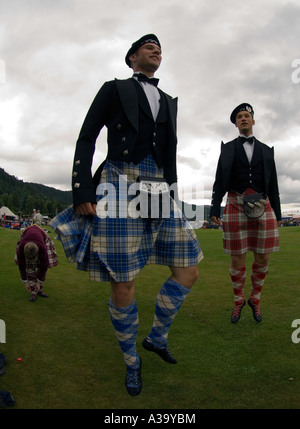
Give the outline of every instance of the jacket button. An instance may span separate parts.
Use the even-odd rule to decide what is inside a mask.
[[[127,149],[123,151],[123,156],[129,155],[128,154],[128,150]]]

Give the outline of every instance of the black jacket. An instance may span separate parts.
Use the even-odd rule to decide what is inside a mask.
[[[101,172],[101,165],[96,173],[93,181],[91,170],[97,137],[104,125],[107,127],[107,142],[108,146],[107,159],[121,160],[129,163],[133,161],[135,145],[138,138],[139,111],[140,105],[137,93],[136,83],[133,77],[125,80],[115,80],[104,83],[97,94],[87,114],[81,129],[76,145],[72,177],[72,186],[74,207],[84,202],[96,203],[96,196],[95,191]],[[166,98],[168,114],[168,135],[166,164],[163,165],[165,178],[169,185],[177,182],[176,156],[177,144],[176,130],[177,110],[177,98],[173,98],[159,89],[161,96]]]
[[[221,142],[221,152],[218,163],[215,180],[213,187],[213,191],[210,214],[210,217],[215,216],[220,217],[221,205],[225,193],[231,190],[240,192],[237,184],[236,189],[232,189],[233,166],[236,152],[238,149],[238,139],[235,139],[225,144]],[[263,170],[261,175],[262,179],[262,183],[260,183],[261,190],[267,198],[268,195],[272,207],[275,213],[277,220],[281,220],[281,215],[280,200],[278,186],[276,169],[274,157],[274,149],[255,139],[255,143],[253,157],[250,165],[254,166],[256,162],[259,162],[258,152],[262,158],[262,166]],[[249,163],[243,149],[243,152],[240,158],[244,164],[245,168],[249,167]]]

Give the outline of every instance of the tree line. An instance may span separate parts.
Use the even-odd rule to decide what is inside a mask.
[[[72,204],[72,191],[63,191],[43,185],[34,183],[26,182],[6,173],[4,169],[0,167],[0,207],[5,206],[9,208],[15,214],[25,218],[31,216],[34,209],[39,210],[43,216],[48,216],[52,218],[68,206]]]

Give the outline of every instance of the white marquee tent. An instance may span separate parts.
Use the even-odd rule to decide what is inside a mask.
[[[3,205],[0,209],[0,213],[1,219],[5,213],[7,215],[5,216],[10,216],[17,217],[8,207],[4,206]]]

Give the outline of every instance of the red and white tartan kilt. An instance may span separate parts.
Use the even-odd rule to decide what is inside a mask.
[[[260,218],[254,219],[249,219],[245,214],[243,208],[243,196],[255,193],[254,189],[248,188],[242,195],[235,192],[229,192],[228,194],[223,216],[223,244],[224,252],[234,255],[239,255],[251,251],[263,254],[279,251],[279,236],[278,225],[274,211],[271,206],[269,199],[266,199],[265,212]]]

